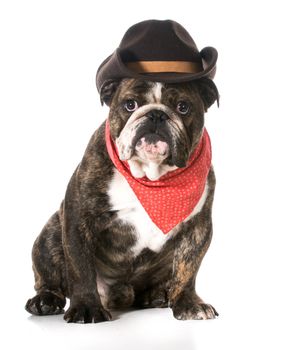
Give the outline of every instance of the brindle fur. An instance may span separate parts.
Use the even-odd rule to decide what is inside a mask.
[[[108,309],[115,309],[131,307],[172,307],[174,315],[177,319],[214,318],[217,314],[213,307],[204,303],[195,293],[195,278],[201,262],[210,244],[212,233],[211,213],[215,184],[214,172],[211,167],[208,177],[209,194],[202,210],[188,221],[180,224],[178,232],[169,239],[158,253],[145,249],[135,257],[130,250],[136,242],[134,228],[118,220],[116,213],[111,210],[107,190],[113,174],[114,167],[107,153],[104,134],[105,124],[104,122],[91,138],[83,158],[70,180],[65,197],[58,211],[51,217],[34,243],[32,255],[37,295],[26,303],[26,310],[33,314],[40,315],[58,314],[64,312],[65,298],[70,298],[70,306],[64,317],[68,322],[98,322],[112,319]],[[191,148],[188,153],[193,149],[198,141],[194,134],[199,134],[204,122],[204,112],[218,97],[216,87],[210,80],[202,79],[200,84],[190,83],[184,85],[183,94],[188,94],[198,102],[193,113],[196,117],[185,121]],[[121,88],[117,88],[118,83],[110,82],[107,90],[102,89],[101,99],[110,105],[109,119],[113,138],[118,136],[128,117],[118,106],[124,91],[133,91],[138,97],[144,99],[149,83],[132,80],[125,80],[120,83]],[[110,287],[106,305],[104,306],[97,290],[97,277],[113,282]],[[177,92],[174,83],[162,103],[169,104],[176,100]],[[166,161],[171,164],[171,158]]]

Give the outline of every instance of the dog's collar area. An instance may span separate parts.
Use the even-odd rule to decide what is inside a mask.
[[[205,128],[200,142],[191,156],[189,161],[187,167],[178,169],[171,171],[163,176],[159,180],[151,181],[145,177],[141,178],[134,178],[131,173],[128,163],[120,160],[116,147],[111,137],[109,122],[106,121],[105,135],[106,141],[106,145],[109,156],[117,170],[123,175],[143,207],[155,225],[165,234],[169,232],[191,214],[203,194],[211,164],[211,145],[208,133]]]

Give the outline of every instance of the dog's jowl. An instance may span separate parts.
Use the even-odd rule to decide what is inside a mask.
[[[214,81],[217,53],[214,48],[209,47],[199,51],[187,31],[176,22],[149,20],[135,25],[126,32],[117,50],[102,63],[97,72],[97,85],[102,103],[106,103],[111,108],[107,119],[92,136],[82,160],[71,178],[59,210],[53,214],[34,243],[32,255],[36,295],[26,303],[26,310],[35,315],[50,315],[63,313],[67,297],[71,303],[63,318],[68,322],[86,323],[112,320],[110,310],[130,308],[171,307],[176,319],[212,319],[218,315],[213,306],[207,304],[196,294],[195,287],[196,276],[202,260],[210,244],[212,233],[211,211],[215,187],[215,177],[211,162],[211,143],[204,125],[204,114],[219,97]]]

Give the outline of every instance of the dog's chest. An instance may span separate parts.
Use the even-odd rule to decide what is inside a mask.
[[[131,226],[136,238],[136,244],[131,248],[134,255],[137,256],[143,249],[148,248],[155,252],[159,252],[162,248],[164,244],[178,232],[181,224],[179,224],[173,229],[169,233],[165,234],[154,224],[140,203],[137,197],[122,174],[116,169],[115,170],[108,191],[109,199],[112,211],[117,211],[117,219],[123,222],[123,224]],[[185,222],[201,211],[204,205],[209,191],[208,182],[206,182],[203,194],[191,213],[183,222]]]
[[[165,235],[152,221],[142,206],[131,188],[124,177],[116,169],[109,187],[108,193],[111,206],[111,210],[117,211],[117,218],[127,225],[131,226],[136,237],[136,243],[132,248],[133,254],[138,255],[143,249],[148,248],[155,252],[159,252],[168,239],[178,230],[176,228]]]

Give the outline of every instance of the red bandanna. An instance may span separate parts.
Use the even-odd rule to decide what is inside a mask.
[[[134,178],[131,173],[128,163],[120,160],[114,143],[111,137],[109,125],[107,120],[105,134],[107,149],[110,157],[116,168],[125,178],[137,197],[143,207],[153,222],[162,232],[166,234],[190,215],[203,194],[207,177],[211,164],[211,145],[209,136],[205,128],[200,142],[192,154],[185,168],[181,168],[167,173],[158,180],[152,181],[146,177],[140,178]]]

